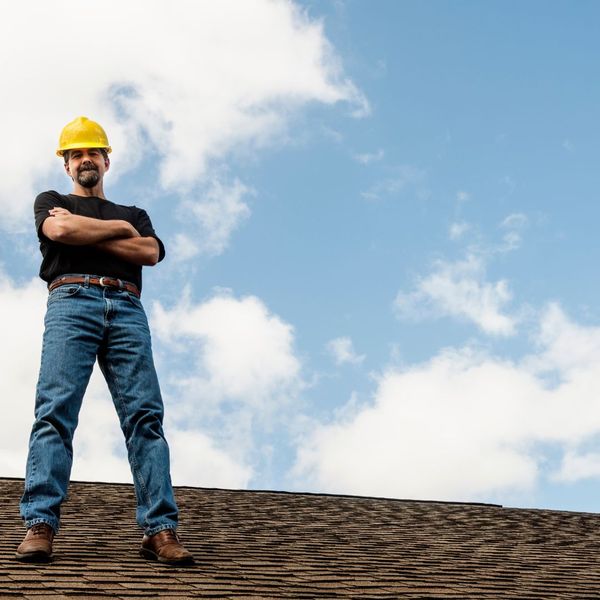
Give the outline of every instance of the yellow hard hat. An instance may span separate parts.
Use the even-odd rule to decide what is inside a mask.
[[[68,150],[82,148],[104,148],[109,154],[112,150],[109,145],[107,136],[104,130],[98,123],[83,116],[79,116],[64,127],[60,135],[59,142],[59,147],[55,153],[59,156],[63,156],[64,152]]]

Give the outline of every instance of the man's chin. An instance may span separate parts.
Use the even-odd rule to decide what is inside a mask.
[[[90,175],[86,174],[91,172],[87,172],[83,174],[80,174],[77,180],[80,185],[85,188],[91,188],[95,186],[99,182],[99,178],[97,173],[93,172],[92,171]]]

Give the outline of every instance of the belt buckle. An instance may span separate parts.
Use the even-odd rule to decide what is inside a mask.
[[[102,275],[99,279],[99,285],[102,287],[116,287],[120,290],[125,288],[123,281],[117,278],[115,279],[109,277],[103,276]],[[104,282],[105,279],[112,279],[117,282],[116,286],[112,284]]]

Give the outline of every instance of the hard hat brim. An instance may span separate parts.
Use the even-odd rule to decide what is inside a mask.
[[[111,153],[113,149],[109,146],[100,144],[95,144],[91,142],[89,143],[77,143],[69,144],[65,146],[60,148],[56,150],[56,155],[62,157],[65,151],[76,149],[95,148],[99,148],[104,149],[107,153]]]

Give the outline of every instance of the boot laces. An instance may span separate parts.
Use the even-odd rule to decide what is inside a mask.
[[[47,528],[49,527],[47,524],[43,523],[39,523],[37,524],[36,524],[31,527],[31,531],[34,536],[45,535],[46,535]]]
[[[165,542],[179,542],[179,540],[175,530],[171,529],[165,529],[167,530],[163,530],[163,538]]]

